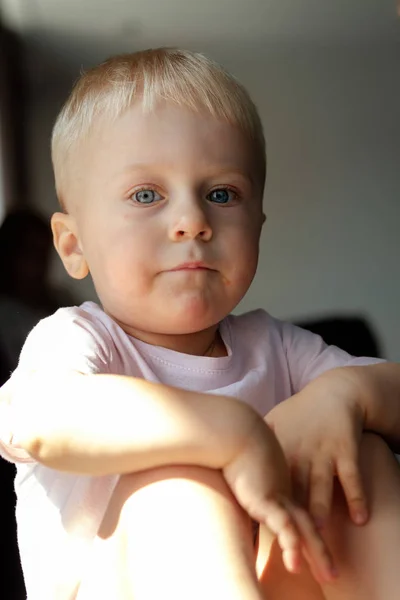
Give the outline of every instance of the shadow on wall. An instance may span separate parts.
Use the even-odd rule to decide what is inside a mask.
[[[336,346],[355,356],[363,356],[379,358],[383,358],[381,345],[376,334],[366,318],[355,316],[351,316],[345,317],[334,316],[321,319],[295,323],[299,326],[321,336],[327,344]]]
[[[0,227],[0,255],[2,259],[0,263],[0,352],[2,359],[2,369],[8,378],[10,372],[16,368],[22,347],[28,334],[38,321],[56,311],[59,307],[73,304],[73,298],[63,290],[56,289],[49,284],[49,263],[53,250],[52,235],[47,221],[30,209],[19,209],[8,214]]]
[[[0,228],[0,386],[6,381],[17,365],[21,349],[29,332],[39,320],[51,314],[61,306],[73,304],[73,299],[48,284],[49,261],[53,250],[52,237],[48,223],[39,215],[28,209],[22,209],[8,214]],[[2,560],[0,597],[3,598],[3,590],[7,590],[7,599],[12,600],[25,600],[26,596],[19,557],[16,535],[14,480],[15,466],[0,458],[0,540],[4,550]]]

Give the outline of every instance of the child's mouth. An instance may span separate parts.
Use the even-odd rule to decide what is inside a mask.
[[[189,262],[183,263],[172,269],[170,269],[171,271],[192,270],[211,270],[206,265],[206,264],[200,261],[196,261],[194,262]]]

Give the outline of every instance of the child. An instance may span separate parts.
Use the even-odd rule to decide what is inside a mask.
[[[79,279],[91,274],[102,306],[88,301],[79,307],[64,308],[39,323],[28,336],[17,369],[2,389],[1,439],[3,456],[17,463],[16,489],[19,546],[29,600],[50,600],[107,598],[145,600],[161,597],[259,600],[269,598],[394,598],[400,581],[394,559],[400,545],[400,480],[391,454],[381,438],[362,434],[368,429],[398,443],[400,419],[400,367],[368,359],[356,359],[307,332],[277,320],[260,310],[236,318],[230,314],[245,294],[256,272],[259,239],[264,219],[262,201],[265,173],[265,144],[258,113],[244,89],[222,69],[200,55],[175,49],[159,49],[111,59],[81,76],[55,124],[52,147],[56,187],[63,211],[52,216],[53,241],[69,276]],[[334,554],[339,576],[310,516],[291,500],[289,470],[272,430],[276,433],[292,469],[297,498],[310,499],[310,510]],[[367,513],[357,460],[359,451],[372,518],[362,527],[353,526],[344,512],[339,489],[330,509],[334,474],[340,479],[354,522],[366,523]],[[261,523],[256,567],[250,520]],[[286,572],[277,556],[274,535],[280,544]],[[302,553],[315,577],[304,566],[299,576]]]

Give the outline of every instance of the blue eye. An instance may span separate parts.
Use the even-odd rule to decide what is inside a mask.
[[[149,189],[143,189],[133,192],[132,197],[137,203],[142,204],[151,204],[155,202],[159,201],[163,198],[155,190]]]
[[[219,188],[210,192],[207,197],[210,201],[219,204],[226,204],[235,199],[237,196],[234,191],[227,188]]]

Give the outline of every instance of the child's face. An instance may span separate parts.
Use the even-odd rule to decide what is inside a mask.
[[[103,308],[129,332],[149,332],[163,334],[178,334],[198,332],[214,325],[234,309],[246,292],[256,271],[259,241],[263,219],[261,186],[257,178],[254,156],[249,142],[239,130],[208,115],[196,113],[165,102],[146,115],[138,103],[114,122],[97,126],[79,153],[75,178],[67,188],[67,195],[72,201],[71,216],[78,246],[88,266]]]

